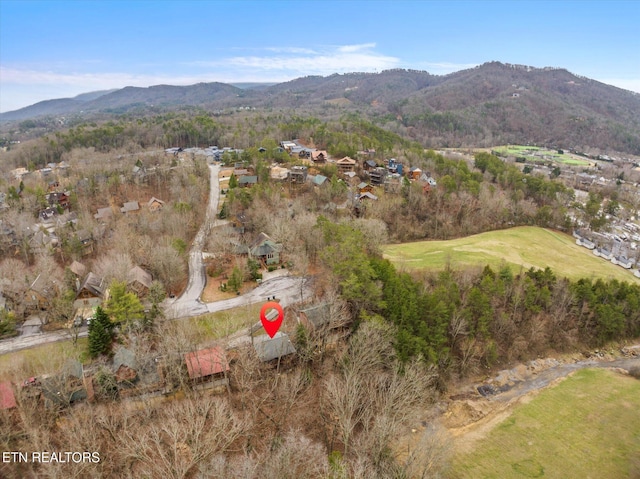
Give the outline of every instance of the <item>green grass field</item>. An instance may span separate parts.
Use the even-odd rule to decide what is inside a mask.
[[[543,391],[528,403],[518,406],[511,415],[476,443],[474,452],[454,457],[450,477],[454,479],[511,478],[615,478],[640,477],[640,381],[611,371],[598,369],[584,369],[555,386]]]
[[[52,373],[60,369],[68,359],[77,359],[84,363],[88,362],[88,356],[87,352],[88,344],[88,339],[86,338],[79,338],[77,343],[74,347],[72,340],[68,340],[44,344],[37,347],[17,351],[0,355],[0,378],[13,379],[14,374],[20,374],[25,379],[31,376],[37,376],[46,373]]]
[[[560,154],[557,150],[553,150],[545,148],[531,146],[509,145],[493,147],[493,150],[505,155],[519,157],[525,157],[528,161],[535,162],[545,162],[552,161],[558,163],[569,165],[586,166],[592,165],[590,161],[573,154],[565,153]]]
[[[488,264],[496,270],[506,263],[516,274],[523,268],[527,270],[532,267],[543,269],[548,266],[559,276],[564,276],[574,280],[585,277],[592,278],[616,279],[631,282],[639,282],[631,272],[593,255],[591,251],[577,245],[573,237],[562,233],[537,227],[516,227],[511,229],[494,231],[448,241],[426,241],[384,246],[383,251],[384,257],[388,259],[400,269],[429,270],[443,270],[448,264],[454,269],[469,267],[483,267]]]

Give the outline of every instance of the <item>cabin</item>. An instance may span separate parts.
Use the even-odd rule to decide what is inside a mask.
[[[164,206],[165,202],[155,197],[153,197],[147,202],[147,206],[146,204],[148,210],[153,212],[161,210]]]
[[[135,266],[128,272],[127,277],[127,285],[128,289],[134,292],[138,297],[142,297],[146,295],[150,288],[152,282],[152,278],[151,274],[146,271],[139,266]]]
[[[339,172],[344,173],[354,171],[356,164],[356,160],[353,159],[347,156],[337,161],[336,160],[336,164]]]
[[[225,378],[230,369],[225,350],[221,346],[190,352],[185,355],[185,361],[189,377],[193,382],[201,382]]]
[[[387,172],[386,168],[378,167],[369,172],[371,184],[375,186],[379,186],[383,185],[388,172]]]
[[[92,272],[89,272],[79,287],[74,304],[75,309],[89,308],[101,305],[103,300],[106,287],[106,285],[103,279]]]
[[[280,256],[283,246],[277,243],[262,231],[248,248],[248,252],[250,257],[262,262],[266,265],[272,265],[280,263]]]
[[[285,357],[296,353],[295,348],[289,338],[285,333],[278,331],[272,339],[267,335],[256,336],[253,340],[253,347],[260,361],[267,363],[276,362],[279,364]]]
[[[323,164],[327,162],[328,156],[327,152],[324,150],[318,150],[311,152],[311,160],[312,160],[314,164]]]
[[[306,166],[293,166],[290,171],[288,176],[290,183],[301,184],[305,183],[307,178],[308,170]]]
[[[120,210],[123,214],[131,213],[139,211],[140,207],[139,208],[139,203],[136,201],[130,201],[124,203]]]

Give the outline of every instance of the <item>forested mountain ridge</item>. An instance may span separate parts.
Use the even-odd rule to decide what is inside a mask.
[[[394,69],[376,73],[335,74],[325,77],[311,76],[257,89],[244,89],[221,83],[204,83],[188,86],[159,85],[146,88],[128,87],[86,100],[80,98],[45,101],[17,111],[0,114],[0,121],[18,121],[45,116],[74,115],[87,119],[125,113],[143,115],[185,108],[209,111],[247,107],[259,109],[294,109],[299,113],[336,117],[345,112],[356,111],[387,129],[419,141],[429,147],[490,146],[507,143],[539,144],[582,150],[594,149],[640,155],[640,95],[573,74],[561,68],[536,68],[492,62],[440,77],[423,71]]]

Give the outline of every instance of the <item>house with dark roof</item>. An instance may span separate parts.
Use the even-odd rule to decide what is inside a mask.
[[[104,298],[104,294],[107,287],[103,279],[92,272],[89,272],[84,279],[79,288],[74,303],[74,307],[77,309],[84,308],[88,308],[101,305]]]
[[[28,310],[45,310],[49,308],[59,291],[60,282],[41,273],[34,280],[25,294],[25,305]]]
[[[111,369],[114,373],[117,382],[120,386],[124,385],[132,385],[138,378],[138,373],[137,371],[138,367],[135,354],[132,350],[123,347],[119,347],[116,351],[113,357]]]
[[[267,235],[265,233],[261,232],[251,245],[249,245],[248,252],[250,257],[263,262],[267,265],[278,264],[280,261],[280,254],[283,248],[282,244],[277,243]]]
[[[258,183],[258,177],[254,175],[250,175],[252,176],[243,176],[238,179],[238,185],[241,187],[250,187]]]
[[[256,336],[253,340],[253,346],[258,357],[263,362],[279,361],[283,358],[296,353],[295,348],[289,338],[285,333],[278,331],[272,339],[267,335]]]
[[[293,166],[289,172],[288,178],[291,183],[302,184],[306,181],[307,178],[308,170],[306,166],[301,166]]]
[[[331,318],[330,315],[330,309],[328,303],[320,303],[306,308],[299,311],[298,321],[309,330],[317,330],[322,328],[329,324]]]
[[[379,186],[383,185],[388,172],[386,168],[378,167],[369,171],[370,179],[371,184],[375,186]]]

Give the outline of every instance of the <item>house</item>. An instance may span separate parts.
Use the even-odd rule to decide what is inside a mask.
[[[196,381],[205,381],[218,378],[219,379],[225,378],[230,369],[225,350],[221,346],[209,348],[188,353],[185,356],[185,361],[188,373],[190,379]]]
[[[270,176],[271,180],[280,181],[286,180],[289,176],[290,172],[287,168],[278,166],[279,165],[272,165],[270,169]]]
[[[111,217],[113,216],[113,212],[110,206],[105,208],[100,208],[97,210],[97,214],[94,215],[94,218],[98,220],[106,220]]]
[[[164,206],[165,202],[155,197],[152,197],[147,203],[147,208],[151,211],[156,211],[161,210]]]
[[[85,265],[79,262],[74,260],[70,266],[69,265],[69,269],[75,276],[78,281],[83,278],[86,274],[87,273],[87,269]],[[79,284],[78,282],[78,286],[79,288]]]
[[[94,240],[92,235],[89,231],[85,230],[81,230],[75,233],[75,237],[80,244],[82,248],[82,255],[84,256],[93,253]]]
[[[17,407],[17,404],[15,396],[12,385],[10,381],[4,381],[0,383],[0,410],[7,410],[12,409]]]
[[[377,167],[377,163],[374,160],[370,159],[369,160],[365,160],[363,164],[363,168],[365,171],[369,171],[374,169]]]
[[[70,192],[52,192],[46,195],[46,199],[49,205],[54,207],[59,205],[61,207],[68,210],[70,207]]]
[[[38,216],[41,221],[44,222],[49,222],[53,221],[54,217],[58,215],[58,210],[54,207],[47,207],[39,212]]]
[[[625,257],[626,256],[617,256],[611,259],[612,263],[620,266],[626,269],[631,269],[631,266],[632,268],[634,262],[630,259]]]
[[[137,371],[138,367],[135,356],[135,354],[132,350],[122,347],[117,349],[114,355],[111,368],[114,373],[115,377],[117,383],[121,383],[132,384],[138,379],[138,375]]]
[[[67,407],[74,403],[87,399],[87,392],[84,382],[84,372],[82,364],[76,360],[68,360],[63,367],[59,374],[30,380],[29,387],[33,392],[39,391],[46,407],[51,408]]]
[[[74,307],[78,309],[97,306],[101,305],[104,295],[106,289],[106,285],[103,279],[92,272],[89,272],[79,287],[74,303]]]
[[[438,186],[437,185],[437,183],[435,179],[428,173],[422,173],[422,174],[419,179],[422,182],[427,184],[432,187]]]
[[[313,185],[316,186],[322,186],[328,179],[327,177],[319,174],[317,175],[308,177]]]
[[[151,274],[146,271],[138,266],[136,266],[128,272],[127,279],[127,284],[128,288],[135,292],[139,297],[144,296],[148,291],[150,287],[152,282],[152,278]]]
[[[367,200],[377,200],[378,198],[377,196],[369,192],[366,192],[360,195],[359,195],[357,199],[360,201]]]
[[[316,150],[311,153],[311,160],[312,160],[314,164],[323,164],[327,162],[328,156],[327,152],[324,150]]]
[[[267,265],[279,264],[280,260],[280,254],[283,248],[282,244],[275,243],[269,236],[262,232],[261,232],[253,243],[249,245],[248,252],[250,257],[263,262]]]
[[[25,306],[30,309],[46,310],[51,304],[59,290],[59,282],[54,279],[49,278],[47,275],[40,273],[30,286],[25,295]]]
[[[293,166],[289,174],[289,181],[292,183],[301,184],[305,183],[307,178],[308,170],[306,166]]]
[[[422,171],[419,167],[414,167],[409,170],[408,175],[408,176],[410,180],[419,180],[420,176],[422,175]]]
[[[337,166],[339,171],[343,173],[354,171],[356,164],[356,160],[353,159],[347,156],[335,162]]]
[[[373,191],[373,186],[370,184],[364,182],[362,182],[357,185],[358,192],[361,194],[374,192]]]
[[[69,225],[75,225],[78,221],[78,217],[76,212],[66,212],[56,218],[56,227],[63,227]]]
[[[298,322],[310,330],[318,330],[329,324],[331,319],[330,314],[329,303],[321,303],[299,311]]]
[[[396,160],[395,158],[392,158],[387,161],[387,169],[389,173],[393,174],[398,173],[396,174],[402,175],[403,171],[403,165]]]
[[[250,176],[243,176],[238,179],[238,185],[241,187],[250,187],[258,183],[258,177],[254,175]]]
[[[130,201],[124,203],[123,207],[120,208],[120,211],[124,214],[139,211],[140,207],[139,208],[139,203],[136,201]]]
[[[270,362],[276,360],[280,361],[283,357],[296,353],[295,347],[294,347],[289,338],[285,333],[278,331],[272,339],[267,335],[256,336],[253,341],[253,346],[258,357],[263,362]]]
[[[387,175],[387,171],[386,168],[378,167],[369,171],[370,179],[371,184],[375,186],[380,186],[384,184],[384,181]]]

